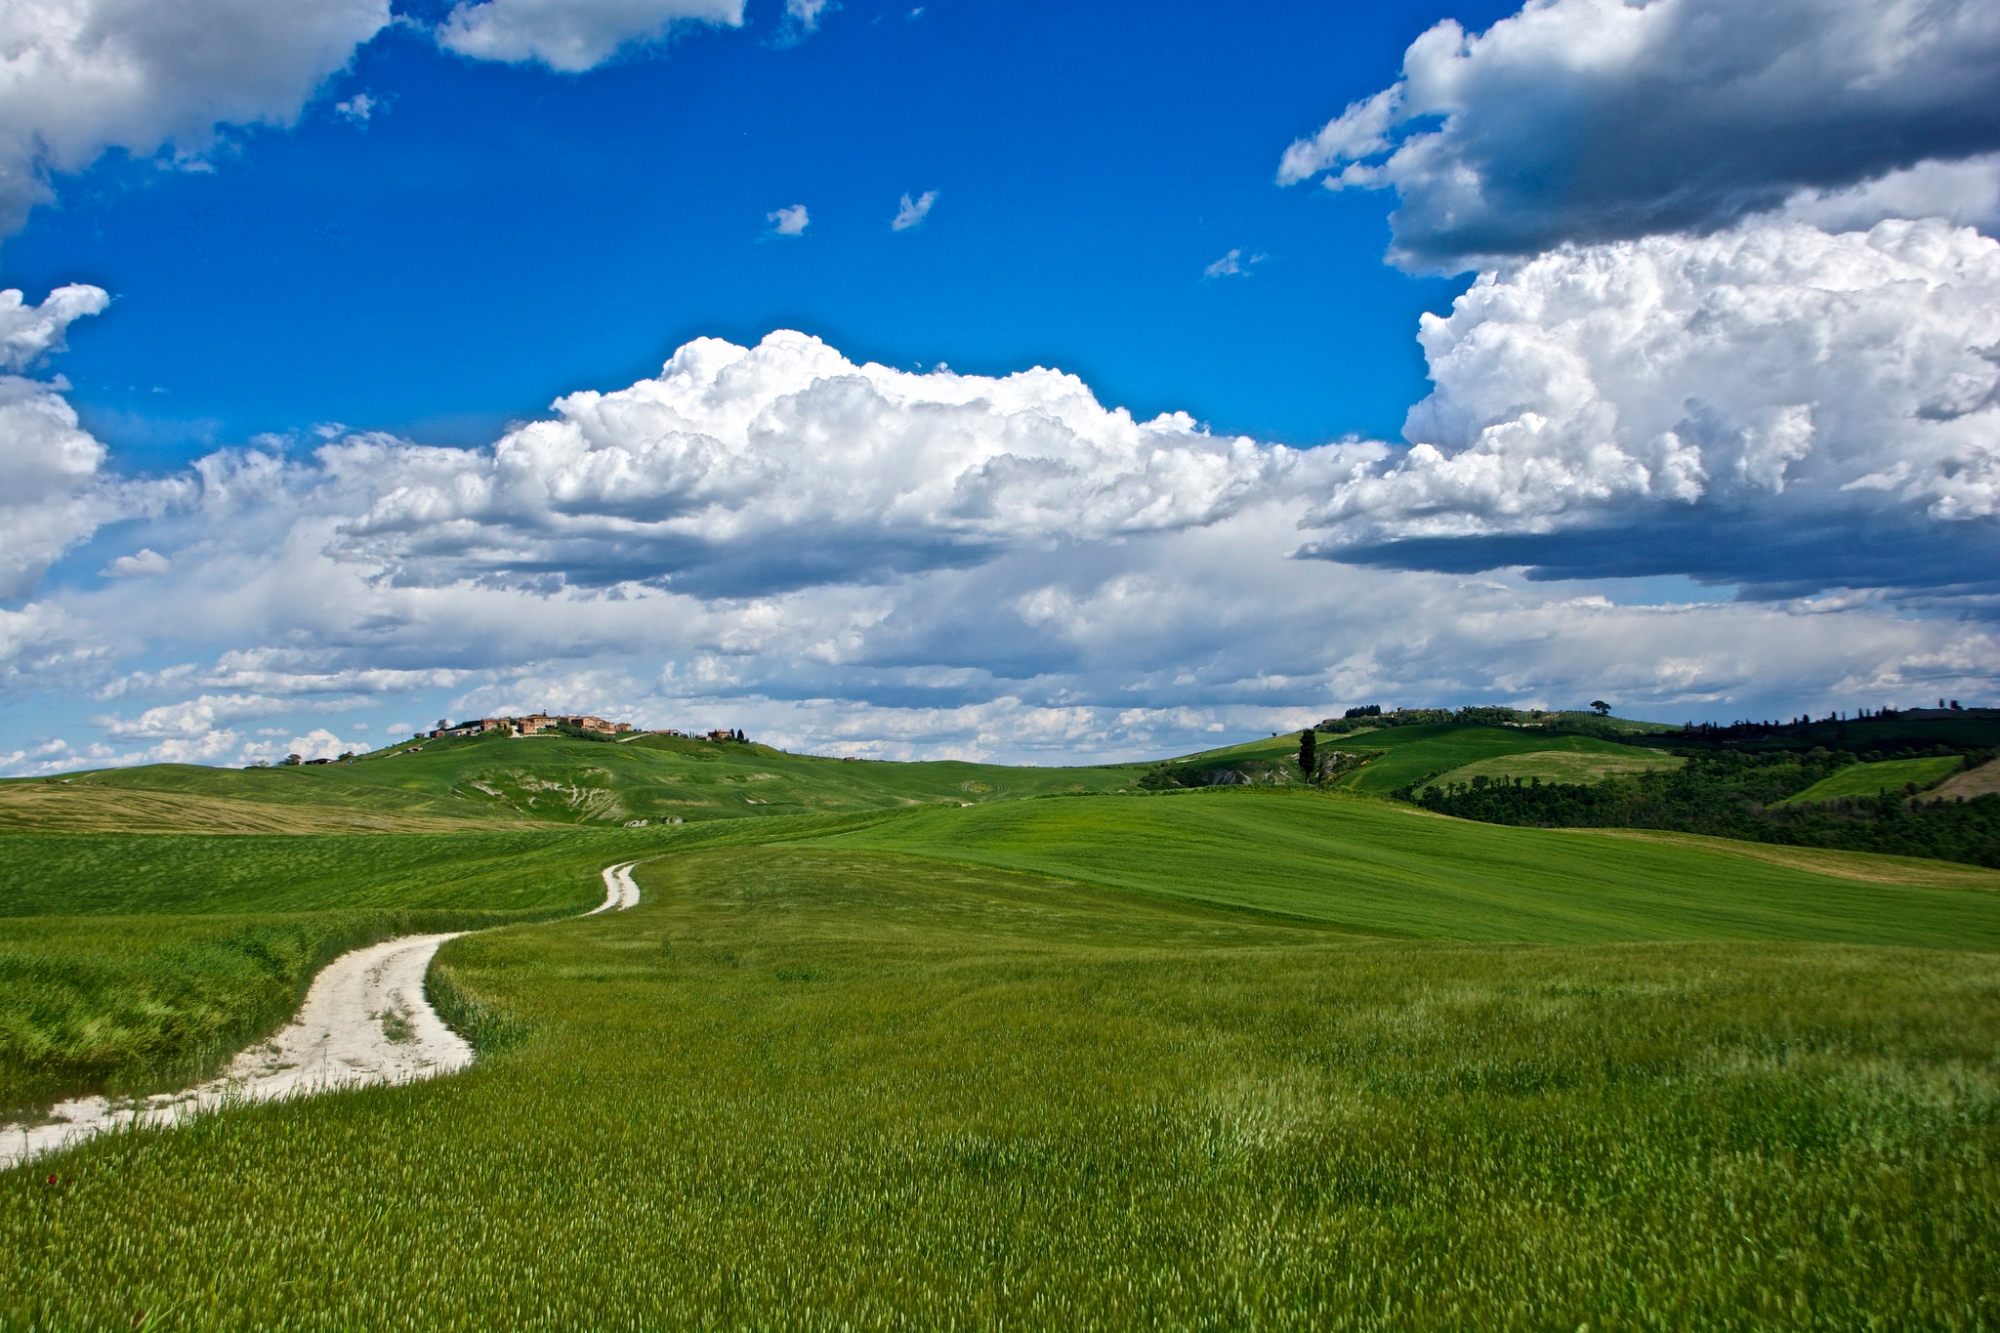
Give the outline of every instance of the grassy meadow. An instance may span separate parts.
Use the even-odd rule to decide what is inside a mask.
[[[994,870],[800,843],[693,851],[643,867],[644,903],[624,916],[501,929],[447,946],[452,987],[520,1017],[527,1036],[458,1079],[233,1112],[179,1132],[107,1139],[0,1180],[0,1249],[14,1284],[0,1308],[9,1328],[567,1328],[1702,1328],[1982,1327],[1999,1273],[2000,958],[1983,953],[1802,944],[1481,945],[1364,940],[1312,924]]]
[[[1620,761],[1611,741],[1452,726],[1385,728],[1321,744],[1380,750],[1352,789],[1133,790],[1145,767],[1056,770],[862,764],[679,741],[626,774],[597,742],[483,742],[303,771],[93,775],[58,813],[0,834],[0,1106],[184,1081],[283,1020],[319,963],[352,944],[411,929],[492,925],[444,946],[430,986],[483,1058],[448,1080],[225,1111],[175,1131],[112,1135],[0,1176],[0,1330],[346,1328],[1983,1329],[2000,1321],[2000,873],[1944,862],[1667,835],[1472,824],[1370,797],[1426,773],[1538,753]],[[279,812],[223,831],[158,832],[158,803],[120,825],[123,793],[191,800],[190,828],[214,830],[220,800]],[[640,859],[641,905],[581,920],[606,863]],[[293,783],[262,805],[234,783]],[[1284,756],[1282,736],[1223,758]]]
[[[1583,751],[1539,750],[1479,760],[1444,773],[1434,780],[1439,784],[1468,783],[1481,775],[1493,780],[1516,779],[1566,783],[1595,783],[1614,776],[1679,767],[1684,761],[1670,755],[1634,749],[1625,754]]]
[[[0,935],[0,1112],[83,1092],[143,1093],[195,1082],[292,1014],[316,970],[345,950],[415,931],[473,929],[576,912],[601,899],[602,843],[572,832],[392,836],[145,834],[17,834],[0,837],[0,902],[5,904],[5,929]],[[609,842],[643,844],[639,836],[612,834]]]
[[[1871,799],[1886,791],[1893,792],[1913,787],[1919,792],[1927,791],[1960,770],[1961,762],[1957,755],[1947,755],[1854,764],[1841,769],[1784,802],[1789,805],[1806,804],[1842,799]]]
[[[1770,848],[1715,839],[1634,839],[1603,831],[1514,828],[1446,819],[1400,805],[1316,793],[1226,790],[1157,796],[1090,798],[918,811],[830,836],[835,843],[1059,877],[1119,890],[1274,913],[1376,936],[1478,941],[1599,942],[1684,939],[1810,940],[2000,949],[2000,872],[1904,858]]]
[[[586,741],[555,734],[516,738],[496,733],[477,738],[451,738],[396,745],[347,763],[241,770],[175,764],[97,772],[72,778],[0,781],[0,831],[33,831],[398,832],[455,831],[471,827],[522,828],[559,824],[604,827],[719,818],[868,810],[934,802],[972,803],[1037,795],[1117,791],[1144,771],[1136,766],[1032,768],[950,762],[900,763],[796,755],[755,744],[720,743],[648,734],[619,741]]]
[[[1554,755],[1591,756],[1639,767],[1655,765],[1661,757],[1655,752],[1588,735],[1553,735],[1510,727],[1442,724],[1377,729],[1328,739],[1322,749],[1382,750],[1381,755],[1336,781],[1342,790],[1381,796],[1413,783],[1477,764],[1506,766],[1532,755],[1536,762],[1549,763]]]

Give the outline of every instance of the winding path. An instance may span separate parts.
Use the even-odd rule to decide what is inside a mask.
[[[342,954],[319,972],[294,1020],[267,1041],[239,1053],[220,1076],[189,1089],[134,1101],[91,1096],[58,1103],[43,1121],[0,1125],[0,1171],[122,1126],[170,1126],[192,1116],[225,1107],[370,1085],[414,1082],[463,1069],[474,1061],[473,1049],[438,1016],[424,993],[425,976],[439,946],[465,932],[403,936]],[[636,907],[640,894],[629,861],[603,870],[607,899],[584,916]]]
[[[640,893],[631,873],[637,861],[608,866],[602,873],[607,892],[605,902],[583,915],[594,915],[610,910],[625,910],[638,904]]]

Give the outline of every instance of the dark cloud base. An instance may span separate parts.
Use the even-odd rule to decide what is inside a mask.
[[[1813,595],[1833,589],[1894,590],[1915,599],[1948,591],[1974,607],[1979,598],[2000,592],[2000,521],[1980,520],[1916,529],[1898,524],[1860,522],[1834,529],[1800,525],[1791,516],[1720,514],[1698,507],[1681,514],[1649,514],[1627,524],[1547,534],[1518,534],[1456,538],[1418,538],[1343,546],[1321,543],[1299,552],[1303,557],[1383,569],[1465,574],[1518,567],[1533,581],[1617,579],[1680,575],[1710,586],[1734,585],[1746,601]]]

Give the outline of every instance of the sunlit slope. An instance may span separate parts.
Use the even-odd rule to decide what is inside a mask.
[[[1514,756],[1573,756],[1602,758],[1610,768],[1639,769],[1674,762],[1653,750],[1584,735],[1564,735],[1523,728],[1445,722],[1416,726],[1381,727],[1340,734],[1319,734],[1315,742],[1321,758],[1335,751],[1377,753],[1367,764],[1333,779],[1329,785],[1344,790],[1383,796],[1419,779]],[[1184,756],[1170,761],[1175,767],[1238,763],[1253,760],[1290,764],[1295,762],[1299,747],[1298,733],[1293,732]],[[1649,724],[1627,723],[1634,731]]]
[[[1382,796],[1417,780],[1480,762],[1527,754],[1559,754],[1598,755],[1632,761],[1636,766],[1657,763],[1658,752],[1584,735],[1556,735],[1519,728],[1446,724],[1385,728],[1351,738],[1335,737],[1321,739],[1321,749],[1381,749],[1387,753],[1334,782],[1339,788]]]
[[[513,826],[561,823],[603,826],[753,815],[829,812],[935,802],[974,803],[1038,794],[1113,791],[1129,784],[1141,770],[1122,768],[1022,768],[949,762],[889,763],[797,756],[754,744],[726,744],[647,736],[618,744],[557,737],[493,738],[435,741],[376,752],[354,763],[248,770],[170,764],[75,775],[66,780],[0,781],[0,829],[96,830],[197,829],[219,832],[428,831],[468,825]]]
[[[1862,854],[1809,853],[1787,866],[1785,849],[1757,847],[1751,856],[1720,840],[1681,843],[1588,832],[1503,827],[1429,816],[1392,804],[1312,793],[1222,792],[1033,802],[910,813],[834,837],[834,843],[1045,874],[1113,888],[1288,914],[1368,933],[1475,941],[1799,940],[2000,949],[2000,874]]]
[[[570,903],[580,911],[602,896],[595,870],[622,854],[642,855],[660,842],[634,831],[611,837],[559,829],[382,837],[323,835],[91,834],[14,834],[0,838],[0,918],[141,913],[200,914],[276,913],[367,908],[523,911]]]
[[[1789,805],[1809,804],[1840,799],[1872,799],[1884,792],[1901,792],[1912,785],[1920,792],[1928,790],[1959,770],[1961,761],[1957,754],[1855,764],[1842,768],[1782,803]]]
[[[645,896],[633,912],[469,936],[446,945],[433,976],[515,1020],[518,1036],[459,1077],[226,1112],[172,1133],[115,1134],[0,1180],[0,1323],[8,1329],[575,1329],[1495,1329],[1979,1329],[2000,1271],[1999,1118],[1990,1070],[2000,1033],[2000,956],[1801,944],[1506,946],[1344,940],[1323,929],[935,861],[795,845],[669,857],[639,868]]]
[[[1439,784],[1467,784],[1480,777],[1496,780],[1539,781],[1543,783],[1592,784],[1611,778],[1647,772],[1678,769],[1685,761],[1677,756],[1623,746],[1627,754],[1565,750],[1541,750],[1480,760],[1449,771],[1433,780]]]

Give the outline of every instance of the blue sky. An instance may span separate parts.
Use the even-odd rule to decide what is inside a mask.
[[[1939,0],[1925,19],[1858,0],[1331,5],[822,5],[813,0],[491,0],[395,10],[381,0],[309,0],[271,9],[224,0],[47,0],[1,17],[0,120],[0,343],[0,773],[162,760],[232,763],[371,745],[436,718],[549,705],[678,726],[731,725],[803,750],[1044,760],[1162,753],[1299,725],[1354,703],[1572,705],[1605,696],[1630,715],[1713,720],[1994,695],[2000,580],[2000,17],[1982,0]]]
[[[1466,279],[1414,280],[1382,265],[1388,199],[1276,188],[1275,156],[1302,131],[1394,75],[1403,47],[1437,16],[1426,7],[1290,5],[993,6],[950,0],[922,6],[845,5],[807,39],[780,44],[778,4],[752,4],[743,30],[700,29],[582,76],[461,59],[407,27],[376,36],[290,129],[246,132],[203,173],[170,173],[114,155],[72,183],[0,255],[3,278],[35,295],[68,281],[102,285],[118,303],[76,338],[62,365],[88,422],[108,443],[170,463],[201,446],[328,421],[474,445],[572,389],[630,382],[695,335],[753,341],[775,327],[815,332],[857,359],[1002,374],[1034,364],[1062,366],[1142,415],[1183,409],[1221,429],[1304,445],[1352,433],[1394,435],[1425,380],[1413,330],[1420,310],[1445,308]],[[939,191],[937,210],[919,231],[889,231],[901,194]],[[772,244],[766,214],[799,203],[810,211],[804,236]],[[1231,282],[1202,276],[1229,251],[1268,256]],[[359,92],[381,104],[363,125],[332,109]]]

